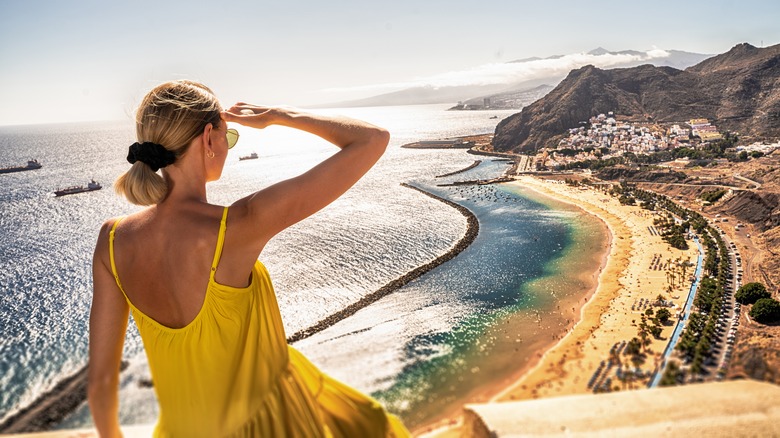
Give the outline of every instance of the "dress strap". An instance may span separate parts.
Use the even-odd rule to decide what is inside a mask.
[[[226,228],[226,221],[228,213],[228,207],[226,206],[223,211],[218,237],[217,243],[211,268],[210,274],[210,278],[213,282],[216,270],[220,260],[224,243],[225,234]]]
[[[124,218],[124,215],[115,221],[110,231],[109,247],[110,253],[110,262],[113,276],[114,276],[116,283],[120,290],[127,300],[127,297],[124,291],[119,278],[115,263],[114,248],[115,231],[118,225]]]

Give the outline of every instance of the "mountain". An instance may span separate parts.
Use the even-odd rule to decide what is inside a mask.
[[[517,89],[466,100],[455,105],[449,110],[475,110],[498,109],[519,109],[537,100],[545,95],[555,87],[551,85],[543,84],[534,87],[529,84],[529,88],[525,88]]]
[[[496,128],[493,144],[496,151],[527,152],[555,144],[558,137],[592,116],[612,111],[617,115],[636,121],[681,122],[694,118],[706,118],[721,130],[736,131],[743,135],[766,137],[780,137],[780,87],[775,86],[780,77],[780,44],[765,48],[757,48],[745,43],[736,46],[726,53],[709,58],[683,70],[664,66],[642,65],[635,67],[603,70],[590,65],[573,70],[555,89],[520,112],[503,120]]]
[[[451,103],[460,101],[470,97],[486,95],[498,93],[507,90],[508,84],[491,84],[489,85],[447,86],[438,87],[430,85],[410,88],[366,98],[312,106],[318,108],[358,107],[433,104]]]
[[[709,57],[709,55],[673,50],[653,50],[645,52],[631,50],[612,52],[602,48],[598,48],[584,54],[557,55],[544,58],[535,57],[522,59],[455,72],[444,75],[448,78],[456,75],[461,81],[471,85],[435,85],[439,80],[435,77],[428,80],[429,84],[407,88],[397,91],[360,99],[318,105],[315,107],[347,107],[404,105],[466,102],[470,100],[482,102],[486,97],[494,101],[517,101],[519,106],[512,107],[518,109],[530,102],[520,104],[521,100],[515,99],[511,95],[526,92],[541,85],[555,86],[564,79],[566,73],[575,67],[580,67],[588,63],[618,67],[628,67],[644,64],[685,68],[695,64]]]

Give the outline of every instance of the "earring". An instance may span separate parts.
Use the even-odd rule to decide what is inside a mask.
[[[212,151],[208,151],[207,153],[207,157],[211,159],[215,157],[215,153]]]

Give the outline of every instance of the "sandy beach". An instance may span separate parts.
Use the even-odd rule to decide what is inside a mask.
[[[697,251],[693,244],[685,251],[672,248],[653,231],[653,214],[636,206],[621,205],[617,199],[595,189],[572,187],[562,183],[529,177],[522,177],[513,183],[565,202],[569,202],[598,217],[608,225],[612,236],[608,258],[599,278],[597,289],[590,300],[582,308],[580,321],[569,334],[544,354],[539,363],[515,383],[494,397],[493,401],[516,400],[592,392],[588,384],[603,361],[608,362],[610,351],[637,336],[641,315],[660,294],[673,303],[670,309],[672,315],[684,305],[690,285],[691,267],[684,272],[678,261],[695,262]],[[650,338],[645,361],[638,366],[643,376],[630,381],[619,381],[613,376],[609,391],[645,387],[655,369],[675,326],[670,323],[664,327],[659,339]],[[620,355],[625,368],[629,367],[627,356]],[[606,377],[603,371],[599,380],[603,381]]]
[[[657,233],[653,226],[654,214],[637,206],[621,205],[617,199],[597,189],[568,186],[561,180],[548,180],[542,177],[523,176],[508,184],[531,190],[555,200],[572,204],[597,217],[607,226],[611,235],[608,253],[601,266],[596,286],[579,310],[579,319],[567,333],[529,366],[517,371],[521,377],[502,388],[492,388],[491,402],[519,400],[591,393],[598,386],[600,392],[615,391],[646,387],[660,360],[676,323],[675,314],[684,304],[689,292],[693,267],[682,268],[679,262],[686,261],[696,263],[697,249],[692,243],[687,251],[671,248]],[[658,339],[651,337],[641,364],[630,363],[629,355],[612,353],[625,347],[620,345],[638,336],[638,326],[643,314],[655,302],[660,293],[672,305],[668,308],[673,316],[671,322],[664,326]],[[456,418],[449,418],[449,425],[423,435],[441,437],[458,436],[459,431],[451,426],[461,421]],[[615,366],[607,368],[610,357],[621,362],[623,369],[640,370],[633,378],[617,379]]]

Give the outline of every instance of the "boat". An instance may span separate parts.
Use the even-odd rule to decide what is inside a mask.
[[[73,186],[58,190],[54,192],[56,197],[63,196],[73,194],[98,190],[102,189],[102,185],[92,179],[87,186]]]
[[[34,170],[42,168],[42,165],[35,159],[28,161],[26,166],[8,167],[4,168],[0,168],[0,174],[6,173],[10,173],[23,171]]]
[[[241,156],[240,155],[239,160],[244,160],[257,159],[259,158],[257,153],[253,152],[249,155],[245,156]]]

